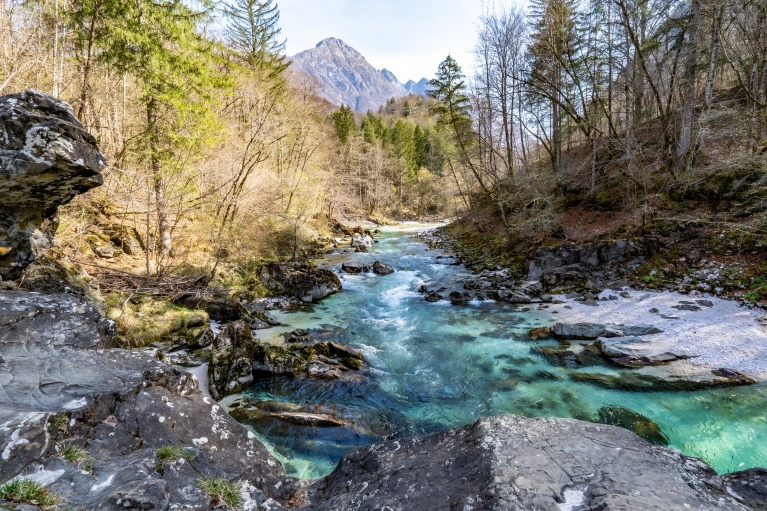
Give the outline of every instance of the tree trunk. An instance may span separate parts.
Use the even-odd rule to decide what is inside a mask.
[[[697,46],[697,41],[700,22],[700,16],[701,8],[699,0],[692,0],[690,26],[687,58],[684,82],[684,103],[683,107],[681,128],[677,154],[680,158],[686,155],[691,148],[693,116],[694,116],[695,96],[695,89],[698,49]]]
[[[147,104],[147,125],[149,137],[151,171],[153,180],[157,215],[157,222],[161,253],[162,257],[172,256],[172,241],[168,217],[168,213],[167,200],[165,194],[165,182],[162,173],[162,164],[159,154],[159,129],[157,122],[156,102],[155,98],[150,98]]]
[[[711,49],[709,66],[706,83],[705,98],[705,105],[706,109],[710,109],[713,101],[713,91],[716,73],[717,64],[719,56],[719,51],[721,43],[721,26],[724,13],[725,5],[721,4],[717,9],[712,22]]]

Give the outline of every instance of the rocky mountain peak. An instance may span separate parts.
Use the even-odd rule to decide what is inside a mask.
[[[321,41],[313,48],[299,53],[291,58],[294,71],[306,73],[317,80],[321,95],[329,101],[338,105],[345,104],[358,111],[376,110],[392,98],[402,97],[414,92],[404,86],[391,71],[385,68],[379,71],[359,52],[338,38],[331,37]]]

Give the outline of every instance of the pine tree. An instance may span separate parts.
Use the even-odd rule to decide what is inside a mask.
[[[277,3],[272,5],[272,0],[236,0],[232,3],[225,5],[223,11],[227,17],[226,39],[229,45],[234,50],[246,61],[248,66],[255,70],[267,71],[271,77],[277,76],[288,67],[289,63],[284,61],[285,41],[280,42],[278,38],[281,30],[278,26],[280,15]]]
[[[416,125],[413,134],[413,143],[414,161],[416,169],[426,167],[428,160],[428,143],[426,134],[420,125]]]
[[[171,227],[167,202],[168,175],[172,165],[177,165],[181,151],[197,151],[210,140],[218,125],[213,107],[213,91],[229,86],[227,80],[218,73],[214,64],[216,58],[215,45],[201,33],[200,24],[206,21],[210,6],[204,11],[196,11],[175,0],[138,0],[122,3],[124,11],[120,17],[110,21],[109,35],[99,42],[103,47],[99,58],[114,70],[134,76],[141,88],[140,98],[146,113],[144,130],[146,155],[151,171],[155,196],[159,237],[163,256],[172,255]]]
[[[471,116],[471,106],[466,91],[466,85],[460,66],[450,55],[440,64],[435,78],[429,82],[430,90],[426,94],[438,102],[430,108],[431,113],[438,116],[438,127],[450,129],[466,165],[470,168],[481,188],[489,194],[490,191],[485,184],[479,171],[473,163],[469,151],[474,142],[473,122]]]
[[[352,133],[356,130],[356,123],[353,112],[350,107],[342,104],[339,110],[330,115],[334,123],[336,134],[343,144],[348,142]]]
[[[466,85],[460,67],[452,57],[450,55],[440,64],[436,77],[429,82],[431,88],[427,93],[429,97],[436,99],[438,103],[431,107],[431,113],[438,116],[438,124],[442,126],[450,126],[455,132],[456,136],[467,141],[470,139],[469,134],[472,128],[471,108],[466,91]]]

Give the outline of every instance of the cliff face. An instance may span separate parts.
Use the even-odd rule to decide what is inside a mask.
[[[299,53],[291,58],[294,71],[304,72],[317,80],[320,88],[320,95],[337,105],[345,104],[358,111],[376,110],[390,99],[405,96],[410,93],[422,93],[414,90],[427,79],[417,82],[409,81],[414,85],[409,88],[402,84],[392,72],[386,69],[377,70],[357,51],[337,38],[329,38],[320,42],[316,47]]]

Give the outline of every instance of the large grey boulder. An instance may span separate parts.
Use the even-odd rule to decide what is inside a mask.
[[[282,294],[297,298],[307,303],[316,302],[327,296],[341,291],[342,285],[335,273],[329,270],[317,268],[307,263],[267,263],[261,267],[259,274],[261,280],[273,293]]]
[[[107,161],[98,149],[95,138],[84,129],[69,105],[52,97],[33,90],[0,97],[0,278],[8,280],[19,277],[23,269],[51,247],[58,224],[57,211],[58,207],[71,201],[74,197],[104,183],[101,171]]]
[[[395,272],[394,268],[387,264],[380,261],[375,261],[373,264],[373,272],[379,275],[388,275]]]
[[[373,246],[374,242],[373,238],[369,234],[364,234],[354,233],[351,243],[351,247],[360,252],[367,252],[367,250]]]
[[[507,415],[480,420],[463,428],[427,436],[391,441],[357,450],[343,458],[336,470],[327,479],[315,483],[309,493],[312,511],[404,509],[439,511],[465,510],[552,511],[620,510],[627,511],[708,510],[746,511],[750,510],[711,468],[701,461],[683,456],[676,450],[650,444],[628,430],[569,419],[540,419]]]

